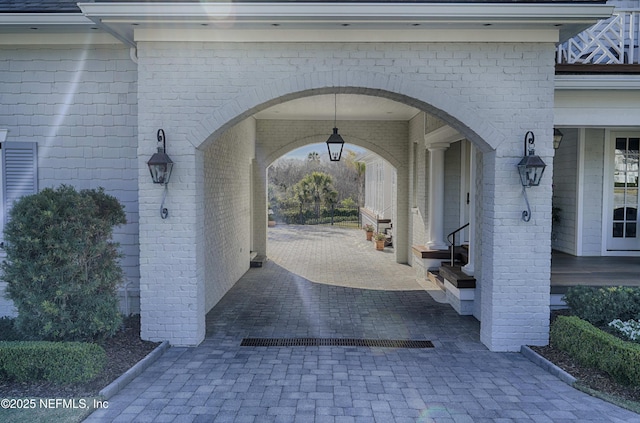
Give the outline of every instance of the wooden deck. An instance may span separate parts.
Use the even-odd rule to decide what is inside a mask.
[[[640,257],[577,257],[567,254],[554,251],[552,255],[551,278],[551,293],[561,293],[571,286],[579,285],[602,286],[640,286]]]

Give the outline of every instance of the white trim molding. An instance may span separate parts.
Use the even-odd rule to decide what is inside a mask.
[[[384,40],[405,41],[407,37],[417,41],[479,41],[555,42],[572,36],[600,20],[610,17],[614,10],[612,6],[593,4],[570,5],[566,4],[414,3],[306,2],[248,2],[244,3],[222,2],[194,2],[188,3],[169,2],[165,3],[103,3],[77,3],[84,15],[116,37],[132,44],[137,40],[164,40],[165,33],[151,30],[161,28],[165,31],[171,31],[171,41],[212,38],[216,40],[266,41],[290,40],[303,41],[313,33],[312,41],[355,41],[369,37],[379,38],[379,34],[356,31],[401,31]],[[310,32],[304,33],[278,32],[283,30],[296,31],[302,29]],[[485,41],[481,34],[489,34]],[[302,38],[291,38],[292,34]],[[210,31],[197,31],[206,28]]]
[[[452,143],[463,140],[464,136],[455,129],[448,125],[444,125],[424,135],[425,145],[426,148],[430,148],[435,147],[439,145],[448,147]]]

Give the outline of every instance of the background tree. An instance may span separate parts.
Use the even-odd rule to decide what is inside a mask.
[[[46,340],[93,340],[114,335],[121,322],[121,316],[118,309],[117,286],[122,280],[122,271],[117,261],[120,256],[116,243],[110,241],[114,226],[126,223],[124,208],[115,197],[105,194],[103,189],[77,191],[72,187],[64,185],[57,189],[47,188],[36,194],[23,197],[15,203],[10,213],[10,219],[5,228],[5,243],[6,259],[2,264],[3,278],[7,283],[6,293],[19,311],[15,323],[18,330],[28,338]]]
[[[316,152],[310,152],[304,160],[299,159],[283,158],[276,161],[269,167],[268,176],[268,181],[270,189],[269,199],[279,199],[275,201],[282,201],[293,196],[292,187],[308,174],[315,171],[325,173],[331,176],[333,180],[333,185],[338,194],[337,202],[351,197],[357,202],[361,196],[359,187],[364,183],[364,168],[359,172],[348,157],[356,157],[355,153],[346,150],[345,158],[339,162],[330,162],[326,160],[326,156]],[[273,210],[275,204],[271,203]]]
[[[346,163],[355,171],[356,177],[358,194],[357,199],[358,206],[364,206],[364,190],[366,170],[366,163],[356,160],[357,155],[352,151],[348,151],[346,157]]]
[[[333,180],[331,176],[322,172],[314,172],[305,176],[299,183],[303,188],[305,194],[308,201],[312,202],[314,205],[316,217],[320,218],[320,212],[321,204],[336,200],[338,195],[337,191],[333,188]]]

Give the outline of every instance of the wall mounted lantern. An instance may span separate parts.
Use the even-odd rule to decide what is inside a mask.
[[[340,161],[343,148],[344,144],[344,140],[342,138],[338,133],[338,129],[336,124],[337,114],[337,95],[334,95],[334,125],[333,132],[330,136],[326,142],[328,149],[330,161]]]
[[[563,133],[559,130],[554,128],[554,132],[553,141],[554,149],[558,149],[560,145],[563,138]]]
[[[164,207],[164,204],[168,188],[167,186],[169,182],[173,166],[173,162],[166,153],[166,139],[163,129],[159,129],[157,133],[157,139],[158,143],[157,152],[153,154],[147,164],[149,168],[153,182],[157,184],[162,184],[165,188],[160,210],[161,218],[165,220],[168,216],[168,209]]]
[[[526,192],[526,188],[527,188],[539,185],[546,166],[546,165],[540,157],[535,154],[535,138],[533,132],[529,131],[525,134],[524,143],[524,153],[525,155],[517,165],[523,189],[523,193],[527,206],[527,210],[522,212],[522,220],[526,222],[530,221],[531,217],[531,211]]]

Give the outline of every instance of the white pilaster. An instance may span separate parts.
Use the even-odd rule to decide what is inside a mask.
[[[267,183],[266,176],[267,170],[263,160],[255,159],[252,162],[253,192],[253,197],[252,201],[253,207],[253,241],[252,250],[260,255],[267,256]]]
[[[427,146],[430,153],[429,180],[429,198],[428,202],[429,210],[428,218],[429,238],[428,247],[433,250],[446,250],[448,247],[444,239],[444,168],[445,152],[449,145],[448,143],[438,143]]]
[[[476,203],[475,199],[476,193],[475,177],[476,173],[476,160],[475,156],[476,152],[476,148],[473,144],[469,144],[468,149],[469,159],[469,174],[471,177],[471,182],[469,188],[469,241],[468,262],[462,269],[467,275],[474,275],[475,251],[475,241],[476,235],[475,231],[476,217]]]

